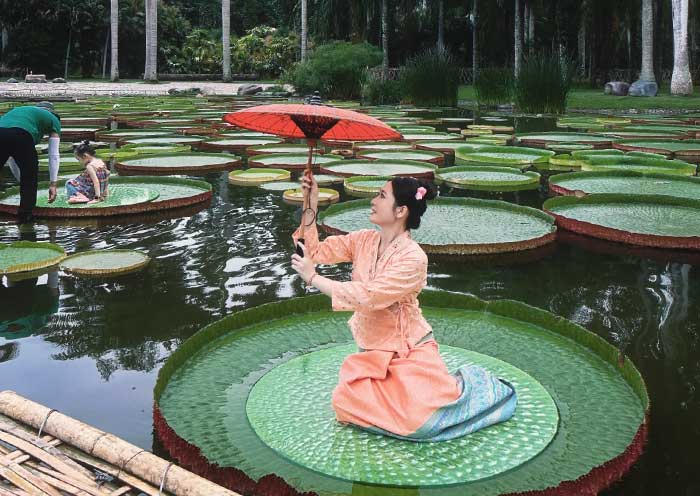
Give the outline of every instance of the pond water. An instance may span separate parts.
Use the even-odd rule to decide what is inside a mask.
[[[0,286],[0,390],[12,389],[25,396],[108,431],[145,448],[153,448],[153,388],[159,368],[177,346],[207,324],[237,310],[305,294],[304,285],[290,267],[290,235],[298,221],[297,208],[283,203],[280,192],[229,185],[225,173],[205,176],[215,189],[211,206],[198,212],[186,211],[108,222],[38,222],[32,227],[17,228],[10,218],[0,219],[0,243],[19,239],[56,242],[69,252],[103,248],[130,248],[144,251],[154,260],[144,272],[113,279],[91,279],[52,274]],[[646,379],[651,400],[651,428],[646,452],[628,475],[604,494],[613,495],[700,494],[700,475],[697,470],[697,447],[700,442],[700,337],[700,255],[633,249],[570,235],[543,250],[495,257],[447,258],[431,257],[428,283],[431,288],[470,293],[484,299],[511,298],[556,313],[595,332],[628,354]],[[539,207],[547,196],[543,191],[504,195],[508,200]],[[553,130],[553,122],[521,123],[518,130],[529,131]],[[325,269],[330,277],[348,277],[348,271],[343,266]],[[5,171],[0,181],[0,190],[9,184]],[[468,195],[443,188],[442,194]],[[9,320],[16,324],[2,330]]]

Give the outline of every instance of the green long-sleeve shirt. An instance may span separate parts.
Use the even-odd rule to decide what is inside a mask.
[[[35,144],[39,144],[44,136],[53,133],[61,134],[61,125],[59,119],[49,111],[40,107],[30,106],[23,106],[12,109],[0,118],[0,128],[19,128],[23,129],[32,135]]]

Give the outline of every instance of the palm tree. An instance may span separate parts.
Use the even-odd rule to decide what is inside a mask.
[[[301,0],[301,59],[302,61],[306,60],[307,56],[308,25],[308,11],[307,0]]]
[[[438,0],[438,37],[437,44],[439,49],[444,49],[445,45],[444,40],[444,0]]]
[[[478,0],[473,0],[472,25],[472,82],[476,81],[478,70]]]
[[[520,72],[522,57],[522,20],[521,15],[520,0],[515,0],[514,33],[514,72],[516,79]]]
[[[230,82],[232,78],[231,75],[231,53],[230,30],[230,0],[222,0],[222,42],[223,52],[222,56],[223,74],[223,80],[226,82]]]
[[[111,64],[110,79],[113,83],[119,80],[118,58],[119,49],[118,46],[119,42],[118,39],[119,17],[119,0],[111,0],[110,11],[111,47]]]
[[[146,81],[153,82],[157,81],[157,52],[158,46],[157,33],[158,21],[157,23],[158,0],[146,0],[145,6],[146,16],[145,22],[146,34],[146,60],[144,78]]]
[[[382,0],[381,5],[381,29],[382,35],[381,35],[383,54],[382,69],[383,77],[386,81],[389,76],[389,45],[388,22],[388,0]]]
[[[689,68],[688,45],[688,0],[672,0],[673,33],[674,37],[674,65],[671,83],[671,94],[680,95],[691,95],[693,91],[692,80]]]
[[[653,64],[653,46],[654,42],[653,37],[653,0],[642,0],[642,65],[639,80],[644,81],[655,82],[655,78]]]

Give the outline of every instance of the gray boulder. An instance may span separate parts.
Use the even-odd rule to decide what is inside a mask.
[[[629,84],[623,81],[614,81],[605,83],[604,92],[606,95],[619,96],[627,96],[630,88]]]
[[[638,80],[633,83],[630,87],[628,92],[629,96],[656,96],[658,92],[658,86],[656,82],[652,81],[648,81]]]
[[[263,91],[263,87],[258,84],[244,84],[238,87],[237,94],[240,95],[253,95],[259,93]]]
[[[11,78],[7,80],[7,83],[15,84],[19,82],[18,80],[14,78]]]
[[[54,83],[66,83],[67,81],[63,78],[62,78],[58,77],[60,78],[55,78],[51,81]]]

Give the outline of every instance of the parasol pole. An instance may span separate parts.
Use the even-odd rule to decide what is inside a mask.
[[[306,190],[303,191],[303,201],[301,217],[300,236],[298,240],[299,242],[303,243],[306,225],[305,218],[306,212],[310,205],[309,192]],[[313,151],[317,140],[309,139],[307,142],[309,147],[308,150],[308,156],[306,168],[304,172],[304,176],[313,177],[312,169]],[[297,245],[296,253],[303,257],[303,251]]]

